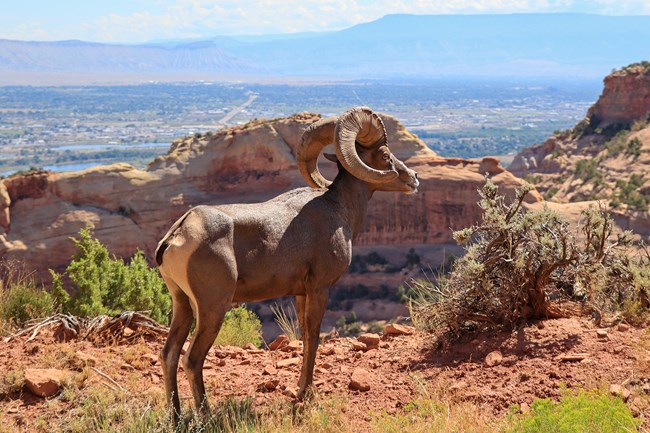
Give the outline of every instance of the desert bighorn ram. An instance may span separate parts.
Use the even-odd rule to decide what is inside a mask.
[[[168,401],[172,404],[176,421],[180,410],[177,382],[177,370],[180,353],[195,317],[196,329],[183,363],[197,408],[206,409],[207,405],[202,371],[205,358],[219,331],[226,313],[234,302],[257,301],[291,295],[295,295],[304,348],[298,395],[302,397],[312,382],[320,328],[330,288],[350,265],[353,241],[362,229],[368,203],[375,191],[399,191],[409,194],[416,192],[418,185],[417,174],[392,154],[387,145],[387,134],[381,118],[367,107],[355,107],[338,117],[323,119],[309,126],[304,133],[296,155],[299,170],[310,186],[289,191],[264,203],[197,206],[177,220],[157,246],[156,259],[173,301],[173,314],[168,337],[160,355]],[[318,170],[317,159],[324,146],[335,143],[336,156],[327,154],[326,158],[339,163],[339,172],[333,182],[326,180]]]

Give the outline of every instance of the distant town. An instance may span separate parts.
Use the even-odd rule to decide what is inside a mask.
[[[169,84],[153,83],[140,85],[43,87],[20,86],[0,87],[0,174],[5,176],[17,171],[41,168],[56,170],[73,170],[104,163],[123,161],[142,167],[157,155],[164,154],[174,139],[244,123],[252,119],[285,117],[297,112],[308,111],[329,115],[340,113],[351,106],[367,105],[378,111],[394,116],[442,156],[477,157],[488,155],[501,156],[505,164],[520,148],[544,141],[553,131],[572,127],[584,116],[588,108],[596,99],[601,88],[600,81],[556,82],[527,80],[492,81],[447,79],[432,81],[396,82],[385,81],[351,82],[316,85],[285,85],[203,82]]]

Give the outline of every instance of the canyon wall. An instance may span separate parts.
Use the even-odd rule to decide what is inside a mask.
[[[151,261],[158,241],[176,219],[192,206],[233,202],[256,202],[268,199],[289,189],[307,185],[296,168],[295,152],[304,128],[321,117],[308,112],[270,121],[253,121],[245,125],[224,129],[208,136],[187,138],[174,141],[166,155],[157,158],[143,171],[126,164],[116,164],[67,173],[35,172],[11,177],[0,181],[0,257],[25,261],[27,269],[35,269],[40,277],[47,280],[49,268],[63,270],[76,250],[70,238],[86,225],[90,225],[94,233],[115,255],[128,257],[141,248]],[[376,193],[371,201],[365,227],[357,242],[360,247],[386,246],[407,251],[411,246],[452,243],[451,230],[474,224],[480,216],[477,189],[483,184],[485,172],[511,196],[521,181],[503,168],[494,157],[479,161],[441,158],[391,116],[383,115],[388,132],[389,145],[395,154],[418,173],[421,185],[417,194],[408,196],[400,193]],[[330,180],[335,176],[336,165],[323,159],[320,163],[321,170]],[[534,191],[527,200],[530,204],[541,203],[541,196]]]

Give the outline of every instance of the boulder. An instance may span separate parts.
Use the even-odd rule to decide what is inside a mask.
[[[384,333],[390,335],[411,335],[415,332],[415,328],[406,325],[402,325],[394,323],[390,323],[385,325],[384,329]]]
[[[269,344],[269,350],[278,350],[286,346],[290,343],[290,340],[286,335],[282,334],[277,337],[274,341]]]
[[[37,396],[46,398],[51,397],[59,393],[63,383],[71,377],[72,373],[68,371],[51,368],[46,369],[29,369],[25,370],[24,375],[25,379],[24,383],[28,390]]]
[[[276,364],[278,368],[283,368],[300,365],[302,360],[298,357],[291,357],[293,358],[284,359],[277,362]]]
[[[353,390],[365,392],[370,390],[371,386],[372,378],[369,372],[361,368],[355,368],[350,376],[349,389]]]
[[[501,352],[499,350],[488,353],[485,359],[485,362],[486,366],[491,367],[501,364],[502,360],[503,360],[503,356]]]
[[[357,340],[365,344],[368,348],[373,347],[378,347],[380,342],[380,337],[378,334],[370,333],[365,333],[356,338],[358,339]]]

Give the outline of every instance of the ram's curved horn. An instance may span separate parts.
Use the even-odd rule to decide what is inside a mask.
[[[333,116],[318,121],[309,126],[303,133],[300,145],[297,150],[296,157],[298,169],[309,185],[315,188],[324,188],[330,185],[332,182],[324,178],[319,171],[317,163],[318,157],[322,150],[325,146],[334,142],[334,133],[338,118],[338,116]]]
[[[395,179],[399,174],[394,170],[377,170],[364,163],[360,158],[356,149],[356,144],[369,149],[374,149],[387,143],[387,134],[382,119],[368,107],[355,107],[342,114],[336,123],[334,134],[335,147],[338,159],[345,168],[356,177],[364,181],[374,183],[382,183]]]

